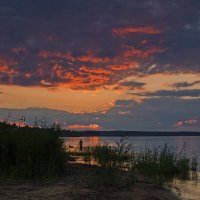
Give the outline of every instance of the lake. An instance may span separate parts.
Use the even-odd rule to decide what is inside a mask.
[[[178,152],[182,150],[185,145],[187,150],[188,154],[193,154],[200,155],[200,137],[196,136],[179,136],[175,137],[171,136],[160,137],[152,136],[153,137],[147,136],[149,137],[128,137],[127,140],[129,143],[133,144],[133,147],[136,152],[138,152],[147,147],[147,148],[151,148],[154,146],[162,146],[167,143],[168,144],[173,147],[176,147]],[[93,137],[65,137],[65,144],[68,148],[70,144],[70,146],[77,147],[79,146],[79,141],[82,140],[83,142],[83,146],[88,146],[105,145],[109,145],[113,146],[117,144],[115,143],[121,139],[121,137],[99,137],[95,136]]]
[[[161,137],[151,137],[147,136],[149,137],[129,137],[128,136],[127,141],[133,145],[134,151],[139,152],[143,149],[148,148],[152,148],[155,146],[162,146],[167,143],[168,144],[173,147],[175,147],[177,152],[179,152],[184,148],[182,147],[186,146],[186,150],[189,155],[194,155],[198,156],[200,161],[200,137],[196,136],[179,136],[175,137],[171,136]],[[109,145],[113,146],[117,144],[115,143],[121,139],[121,137],[100,137],[94,136],[96,137],[66,137],[64,138],[65,144],[67,147],[71,147],[75,148],[79,146],[79,141],[82,140],[83,142],[83,146]],[[176,187],[180,188],[181,194],[181,198],[184,200],[199,200],[200,198],[200,179],[196,180],[198,181],[190,181],[184,182],[176,180],[174,181],[173,185]]]

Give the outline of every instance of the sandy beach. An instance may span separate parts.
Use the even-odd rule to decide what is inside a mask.
[[[62,178],[52,181],[47,182],[45,181],[37,182],[29,181],[8,181],[0,183],[0,194],[1,200],[42,200],[46,199],[51,200],[115,200],[124,200],[122,199],[130,200],[134,199],[135,200],[180,200],[179,195],[174,194],[169,190],[158,188],[153,185],[149,183],[145,183],[139,182],[134,184],[130,189],[126,190],[122,190],[110,187],[103,187],[105,186],[98,187],[94,184],[95,176],[95,166],[81,165],[76,164],[73,172],[64,178]]]

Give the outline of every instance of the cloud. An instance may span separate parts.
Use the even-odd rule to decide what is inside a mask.
[[[66,59],[73,62],[78,61],[85,63],[85,62],[87,63],[88,62],[97,64],[98,63],[108,63],[110,62],[110,58],[106,57],[98,57],[92,54],[94,53],[90,52],[85,52],[87,53],[78,57],[73,56],[71,52],[49,52],[44,50],[40,52],[39,51],[38,56],[44,58],[50,58],[48,57],[55,58]]]
[[[114,1],[110,0],[106,2],[97,0],[89,0],[86,2],[79,0],[72,2],[61,0],[58,2],[44,0],[42,3],[37,0],[30,3],[24,0],[20,1],[19,6],[16,7],[16,2],[2,0],[0,4],[0,21],[2,42],[0,45],[1,60],[6,58],[6,63],[3,65],[8,67],[1,75],[0,80],[0,84],[8,84],[28,86],[41,86],[45,87],[46,83],[55,87],[64,84],[72,89],[78,89],[78,84],[73,86],[72,84],[77,78],[80,83],[80,89],[96,89],[100,87],[100,83],[105,87],[106,85],[115,84],[123,77],[142,75],[146,76],[158,73],[172,74],[181,73],[200,73],[199,65],[200,61],[199,53],[200,49],[199,40],[199,11],[200,3],[195,0],[192,4],[187,1],[169,0],[167,5],[163,0],[154,2],[147,0],[139,2],[135,0]],[[93,75],[96,71],[95,77],[86,78],[90,70]],[[130,63],[137,63],[137,69],[133,70]],[[80,70],[83,66],[87,68],[84,72]],[[148,70],[151,65],[155,65],[154,69]],[[98,78],[98,82],[93,80]]]
[[[14,65],[16,65],[16,62],[11,59],[9,59],[3,56],[0,56],[0,83],[3,82],[7,82],[7,83],[11,82],[14,78],[14,77],[18,75],[18,71],[14,69],[11,67],[9,66]]]
[[[101,127],[97,124],[82,125],[80,124],[73,124],[75,125],[71,125],[67,127],[68,129],[73,130],[99,130]]]
[[[78,128],[84,126],[88,129],[90,125],[96,124],[100,126],[102,130],[138,130],[153,131],[157,130],[174,131],[178,130],[191,131],[199,131],[200,127],[200,123],[192,123],[196,121],[188,121],[190,120],[196,120],[200,119],[200,112],[199,114],[200,103],[199,99],[183,99],[172,97],[163,97],[159,98],[153,98],[145,99],[144,101],[138,102],[131,100],[120,100],[116,101],[113,107],[109,109],[105,112],[85,113],[72,113],[59,110],[55,110],[42,108],[14,109],[0,109],[0,119],[5,119],[9,112],[12,114],[10,120],[15,121],[20,119],[23,113],[28,123],[33,124],[36,116],[40,120],[43,116],[47,116],[47,120],[49,124],[53,124],[54,121],[60,124],[65,128],[69,128],[70,126],[74,128]],[[181,122],[183,121],[187,121],[183,126],[176,127],[175,125],[177,122]],[[93,126],[94,129],[99,126]]]
[[[137,33],[152,34],[159,34],[163,31],[161,29],[150,26],[146,26],[148,27],[132,27],[118,28],[114,28],[113,27],[112,32],[118,36],[122,36],[132,33]]]
[[[158,53],[162,53],[166,51],[166,49],[163,49],[159,47],[151,47],[147,49],[143,50],[137,49],[133,47],[129,46],[128,46],[126,51],[124,52],[124,56],[127,58],[132,57],[147,58],[148,58],[153,55]]]
[[[173,125],[176,127],[193,126],[197,126],[195,125],[199,122],[198,121],[197,119],[188,119],[190,120],[180,121],[177,122]]]
[[[180,82],[174,83],[168,86],[170,86],[176,88],[183,88],[190,87],[195,85],[199,85],[200,83],[200,81],[196,81],[192,82],[188,83],[190,82]]]
[[[140,102],[121,100],[116,102],[115,107],[111,108],[107,113],[106,119],[100,121],[102,125],[105,128],[112,126],[119,130],[123,129],[128,130],[145,130],[149,131],[160,130],[176,130],[177,127],[174,126],[174,124],[185,119],[199,119],[200,115],[197,108],[200,108],[200,103],[199,99],[180,99],[175,97],[171,98],[162,97],[160,98],[153,98],[145,99],[144,101]],[[185,130],[196,131],[200,128],[200,124],[198,123],[194,126],[187,126],[179,127],[179,130]],[[127,114],[125,115],[118,115],[119,111]]]
[[[129,94],[136,95],[146,97],[200,97],[200,90],[198,89],[186,89],[184,90],[160,90],[153,92],[136,93],[131,93]]]
[[[120,89],[125,88],[130,90],[139,89],[143,89],[143,87],[147,84],[145,83],[134,81],[125,81],[123,82],[119,82],[118,86],[115,87],[115,89]]]
[[[53,90],[66,88],[74,90],[94,90],[118,87],[120,91],[113,92],[120,93],[119,97],[130,98],[135,98],[135,96],[127,96],[124,90],[135,89],[144,89],[138,93],[131,93],[140,96],[143,100],[139,103],[132,100],[118,100],[112,108],[101,113],[91,113],[77,114],[45,109],[36,109],[14,110],[14,113],[24,112],[30,116],[45,113],[51,116],[52,121],[59,119],[63,123],[68,123],[64,126],[99,124],[105,129],[150,130],[175,130],[174,123],[189,119],[199,119],[199,100],[194,99],[200,97],[198,88],[189,90],[189,87],[197,86],[200,82],[190,79],[181,82],[177,76],[177,82],[170,85],[161,85],[157,86],[156,81],[151,79],[151,75],[155,74],[166,75],[161,77],[166,77],[172,74],[177,75],[192,74],[197,77],[200,73],[200,49],[199,18],[200,1],[196,0],[191,2],[187,0],[170,0],[166,1],[160,0],[155,1],[149,0],[140,1],[136,0],[109,0],[105,1],[95,0],[84,1],[80,0],[69,1],[63,0],[56,1],[50,0],[36,0],[32,1],[22,0],[18,2],[13,1],[1,0],[0,5],[0,25],[1,29],[0,58],[0,84],[11,85],[44,87]],[[154,87],[163,89],[152,92]],[[139,79],[146,78],[145,85]],[[135,79],[139,81],[123,81]],[[191,97],[187,101],[183,97]],[[164,88],[170,86],[171,90]],[[184,126],[183,128],[193,128]]]

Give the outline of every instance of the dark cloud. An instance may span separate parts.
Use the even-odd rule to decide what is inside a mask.
[[[54,86],[65,83],[73,83],[76,77],[80,82],[71,89],[95,89],[103,85],[107,85],[117,83],[120,79],[130,75],[145,75],[157,73],[199,73],[200,29],[200,2],[197,0],[168,0],[170,1],[158,0],[153,1],[147,0],[142,1],[130,0],[109,0],[105,1],[99,0],[90,0],[86,1],[78,0],[71,1],[61,0],[57,1],[49,0],[22,1],[2,0],[0,3],[0,33],[1,39],[0,50],[0,54],[6,62],[7,69],[13,72],[11,75],[4,71],[0,76],[0,83],[5,84],[28,85],[39,85],[43,86],[44,81]],[[123,66],[125,70],[114,72],[109,69],[111,65]],[[138,64],[138,68],[130,69],[132,65],[133,61]],[[79,70],[83,65],[88,68],[87,72]],[[40,56],[41,52],[48,52],[48,57]],[[154,63],[156,67],[150,71],[147,69]],[[1,66],[5,66],[0,60],[0,71],[2,72]],[[110,74],[106,74],[105,70],[111,71]],[[90,72],[93,76],[87,78]],[[59,69],[54,66],[61,66]]]
[[[148,131],[163,130],[180,130],[199,131],[200,123],[197,123],[198,119],[200,119],[200,103],[199,99],[191,99],[169,98],[164,97],[162,98],[150,98],[140,102],[141,103],[129,100],[120,100],[116,101],[115,106],[104,113],[100,112],[92,113],[71,113],[59,110],[54,110],[42,108],[14,109],[0,109],[0,119],[5,119],[10,111],[11,116],[10,121],[19,120],[23,114],[28,122],[33,125],[36,115],[39,120],[44,116],[47,116],[47,120],[50,125],[54,122],[57,122],[61,124],[66,128],[70,126],[75,124],[84,125],[97,124],[105,130],[144,130]]]
[[[160,90],[153,92],[136,93],[131,93],[129,94],[136,95],[146,97],[200,97],[200,89],[187,89],[183,90]]]
[[[114,88],[116,89],[120,89],[125,88],[130,90],[139,89],[143,89],[143,85],[144,86],[147,84],[145,83],[134,81],[123,81],[125,82],[121,82],[118,84],[119,85]]]
[[[148,131],[161,130],[176,130],[177,127],[173,126],[176,122],[181,121],[188,119],[199,119],[200,115],[198,110],[200,107],[200,103],[199,99],[190,99],[168,98],[164,97],[162,98],[153,98],[147,99],[140,103],[132,101],[127,101],[123,100],[123,101],[116,102],[116,106],[109,110],[106,116],[103,116],[101,122],[102,127],[107,128],[113,127],[119,130],[123,129],[128,130],[144,130]],[[194,126],[191,125],[188,130],[194,130],[198,131],[200,124],[194,124]],[[186,130],[185,127],[179,127],[179,130]],[[125,115],[120,115],[119,112],[128,113]]]
[[[196,81],[192,82],[188,83],[190,82],[178,82],[170,85],[171,87],[178,88],[190,87],[195,85],[199,85],[200,83],[200,81]]]

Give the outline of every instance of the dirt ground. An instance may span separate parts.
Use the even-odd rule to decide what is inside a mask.
[[[151,184],[143,183],[137,183],[132,186],[129,190],[122,190],[114,188],[106,187],[97,187],[92,184],[94,183],[90,181],[95,175],[94,170],[89,166],[84,166],[80,165],[76,167],[76,172],[74,172],[64,178],[55,181],[49,182],[12,181],[0,182],[0,200],[177,200],[180,198],[175,194],[171,193],[171,191],[157,188]]]

